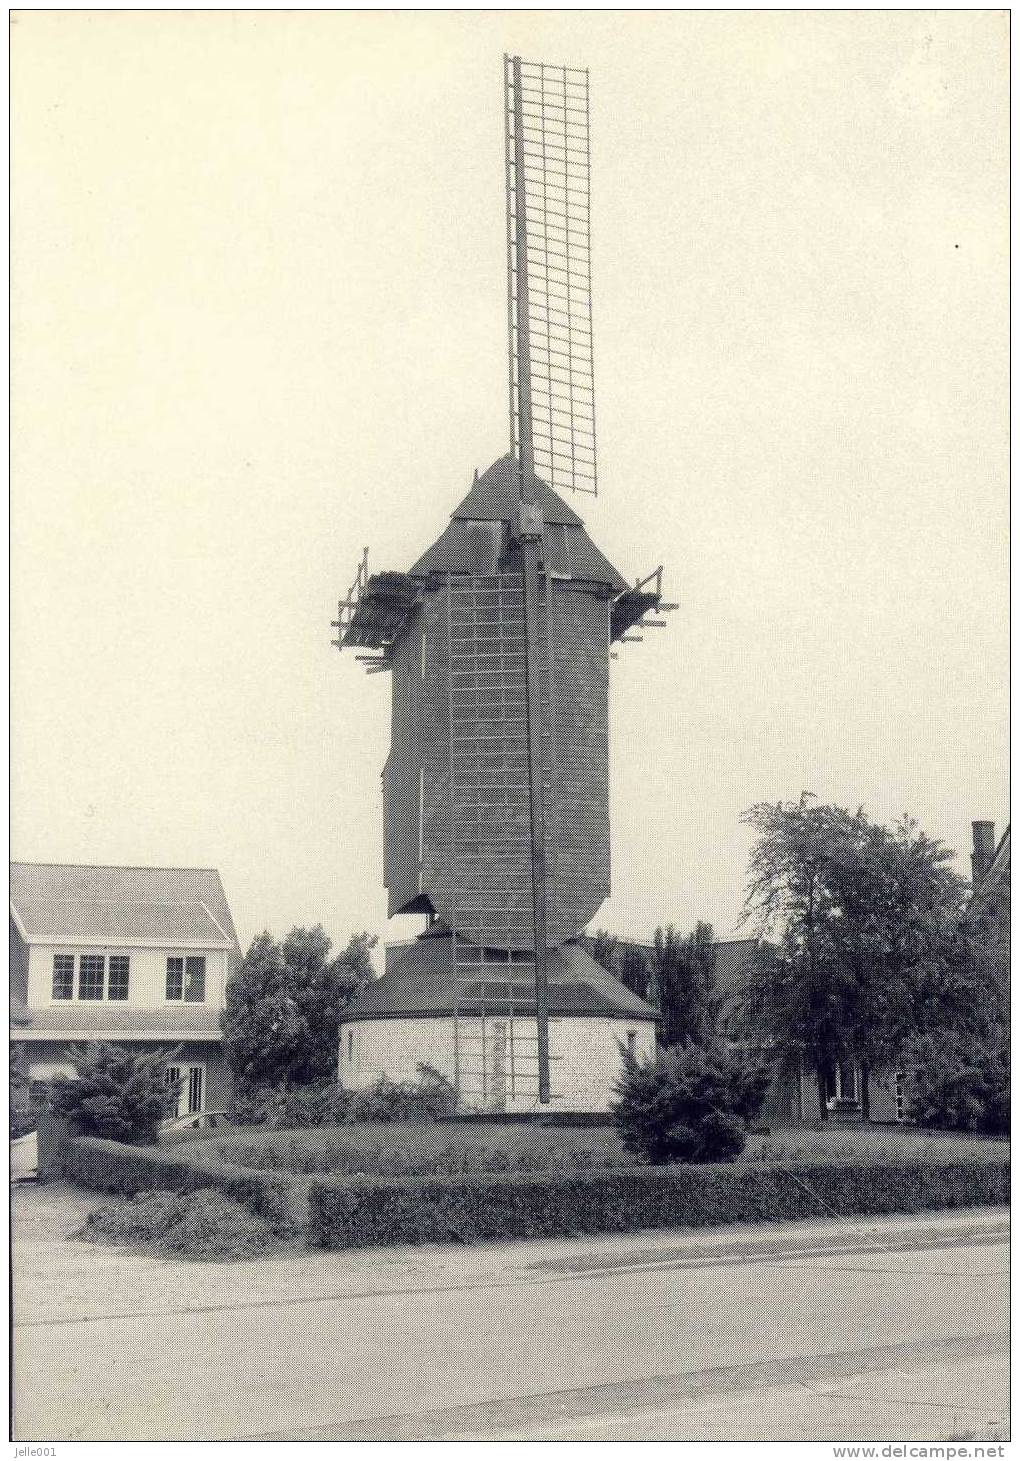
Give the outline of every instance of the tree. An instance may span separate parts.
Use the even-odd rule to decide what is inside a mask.
[[[132,1144],[150,1144],[155,1141],[160,1122],[171,1114],[176,1104],[177,1090],[167,1084],[166,1069],[180,1054],[180,1046],[170,1050],[136,1053],[126,1048],[102,1042],[90,1042],[84,1046],[72,1046],[69,1053],[76,1072],[75,1080],[58,1073],[51,1086],[51,1108],[57,1113],[80,1124],[85,1134]]]
[[[583,937],[581,941],[584,948],[604,969],[642,999],[648,999],[651,974],[647,957],[643,949],[637,945],[623,940],[603,929],[597,929],[594,935]]]
[[[591,957],[613,976],[617,977],[619,939],[604,929],[597,929],[594,935],[582,937],[582,944]]]
[[[661,1041],[667,1047],[682,1044],[708,1045],[716,1038],[721,1002],[716,990],[714,936],[712,925],[699,919],[693,932],[684,938],[672,924],[656,929],[651,976],[662,1018]]]
[[[223,1016],[224,1048],[238,1095],[246,1095],[258,1086],[295,1086],[334,1075],[337,1067],[340,1012],[373,976],[370,952],[378,940],[366,933],[353,934],[343,952],[330,961],[331,941],[319,925],[311,929],[293,928],[280,945],[267,931],[254,938],[235,977],[228,983]]]
[[[626,1149],[652,1163],[733,1161],[745,1145],[747,1125],[760,1111],[771,1079],[766,1069],[734,1057],[717,1041],[705,1047],[692,1043],[665,1049],[652,1059],[642,1060],[624,1049],[624,1066],[615,1086],[618,1097],[612,1109]]]
[[[651,971],[648,959],[643,949],[634,944],[624,943],[618,953],[616,976],[626,988],[646,1001],[650,1000]]]
[[[803,1061],[815,1069],[821,1119],[826,1119],[825,1071],[832,1062],[858,1060],[863,1074],[862,1104],[869,1115],[869,1069],[897,1056],[920,1020],[941,1021],[960,994],[958,930],[965,885],[949,866],[953,853],[905,817],[890,828],[870,822],[862,808],[854,814],[835,806],[810,804],[815,800],[805,793],[797,803],[758,804],[743,816],[754,832],[744,912],[759,933],[759,953],[743,996],[743,1029],[757,1044],[769,1044],[784,1065],[796,1069]]]

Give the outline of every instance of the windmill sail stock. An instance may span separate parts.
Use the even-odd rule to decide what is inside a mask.
[[[587,70],[505,57],[504,64],[505,103],[510,427],[512,453],[525,471],[532,470],[557,491],[565,487],[594,496],[597,492],[591,286],[589,81]]]

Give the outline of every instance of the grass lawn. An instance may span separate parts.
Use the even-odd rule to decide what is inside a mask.
[[[996,1161],[1009,1157],[1009,1143],[960,1133],[925,1131],[914,1126],[880,1126],[836,1127],[826,1130],[812,1130],[804,1128],[774,1129],[770,1134],[750,1137],[740,1160],[776,1162],[809,1161],[885,1160],[903,1158],[934,1162],[966,1159]]]
[[[240,1128],[226,1139],[219,1133],[192,1145],[196,1152],[214,1150],[221,1159],[239,1164],[277,1167],[296,1172],[354,1172],[399,1175],[427,1174],[437,1171],[492,1170],[549,1170],[561,1167],[633,1165],[614,1127],[558,1127],[490,1122],[436,1123],[374,1123],[347,1124],[341,1127],[268,1130],[262,1127]]]
[[[181,1149],[239,1164],[303,1173],[383,1173],[391,1175],[427,1174],[437,1171],[494,1170],[546,1170],[635,1165],[614,1127],[575,1127],[473,1122],[469,1123],[369,1123],[330,1128],[271,1130],[262,1127],[238,1128],[228,1136],[216,1132]],[[740,1161],[779,1163],[795,1161],[874,1161],[900,1157],[934,1163],[961,1158],[1000,1161],[1009,1154],[1008,1144],[959,1134],[927,1132],[908,1127],[839,1127],[822,1131],[801,1128],[775,1129],[766,1135],[751,1135]]]

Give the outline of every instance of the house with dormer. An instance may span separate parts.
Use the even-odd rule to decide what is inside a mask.
[[[240,961],[236,932],[218,872],[211,868],[101,867],[18,862],[11,865],[10,929],[11,1041],[19,1064],[32,1082],[48,1080],[59,1073],[74,1075],[68,1047],[93,1039],[146,1050],[179,1050],[167,1077],[179,1085],[178,1115],[228,1106],[231,1082],[223,1054],[220,1021],[227,983]]]

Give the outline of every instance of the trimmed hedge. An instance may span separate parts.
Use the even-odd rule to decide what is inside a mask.
[[[963,1161],[929,1164],[903,1162],[763,1164],[744,1163],[731,1166],[666,1166],[549,1174],[487,1174],[410,1179],[358,1178],[315,1181],[310,1186],[310,1245],[331,1248],[535,1238],[839,1216],[918,1212],[942,1208],[1005,1203],[1009,1201],[1009,1163]]]
[[[287,1174],[235,1167],[151,1148],[133,1147],[102,1138],[78,1137],[64,1142],[61,1152],[61,1172],[67,1179],[94,1190],[127,1195],[158,1189],[179,1193],[214,1188],[265,1220],[277,1235],[284,1236],[298,1231],[306,1184]]]

